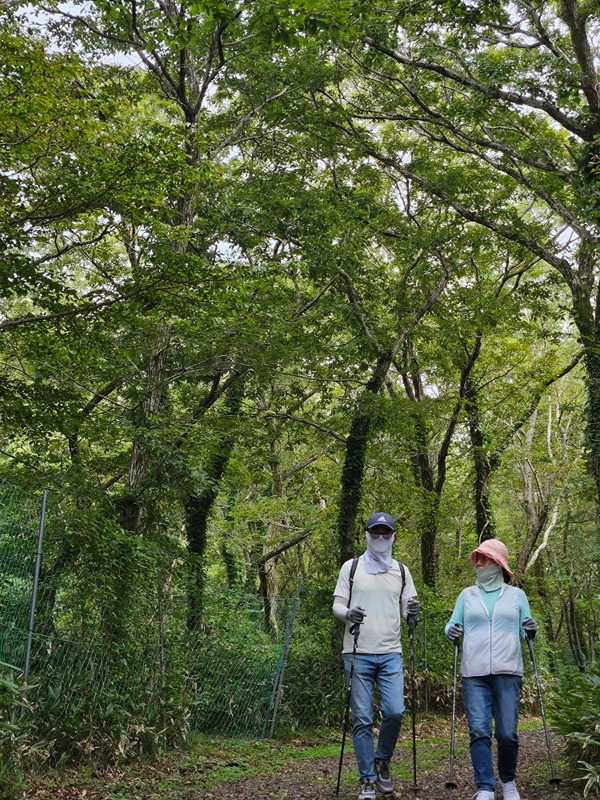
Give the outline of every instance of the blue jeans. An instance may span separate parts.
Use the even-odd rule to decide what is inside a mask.
[[[400,732],[405,709],[403,663],[402,656],[399,652],[379,655],[356,654],[352,679],[350,701],[353,723],[352,729],[354,750],[360,779],[367,778],[375,782],[376,778],[374,759],[388,760],[392,757]],[[374,752],[374,738],[373,734],[374,716],[373,702],[375,685],[379,691],[381,704],[382,722],[379,731],[377,750]],[[344,665],[347,678],[349,679],[353,655],[344,653]]]
[[[520,676],[501,674],[462,678],[463,702],[469,728],[471,757],[477,788],[493,791],[495,786],[494,770],[492,760],[492,716],[495,722],[495,737],[497,741],[498,759],[498,774],[502,783],[515,780],[518,752],[518,736],[517,731],[519,706],[522,680]]]

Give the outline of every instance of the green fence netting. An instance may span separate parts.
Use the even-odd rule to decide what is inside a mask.
[[[275,631],[265,629],[263,600],[255,595],[213,589],[206,605],[206,623],[201,632],[191,633],[180,629],[164,634],[160,624],[148,625],[132,640],[111,644],[92,638],[70,639],[56,632],[51,635],[33,633],[27,696],[30,721],[36,737],[45,741],[52,740],[62,752],[74,751],[81,745],[92,751],[104,740],[113,742],[121,737],[140,737],[134,747],[145,751],[151,749],[143,739],[152,739],[161,746],[180,740],[191,730],[228,736],[262,738],[269,736],[273,726],[289,631],[298,598],[270,598],[269,607],[278,622]],[[28,635],[27,630],[13,630],[14,650],[23,651]]]
[[[42,500],[0,479],[0,661],[25,669],[27,637],[33,592],[38,536],[42,506]]]
[[[201,627],[195,633],[187,630],[185,610],[185,584],[176,585],[167,599],[148,586],[123,639],[114,641],[102,635],[98,614],[80,619],[69,607],[69,575],[57,592],[44,592],[41,584],[34,629],[32,611],[36,593],[34,583],[45,497],[33,496],[0,479],[0,672],[9,679],[27,680],[22,694],[27,706],[17,712],[30,742],[51,742],[57,754],[87,754],[106,746],[144,751],[181,740],[190,731],[262,738],[272,733],[297,598],[263,598],[244,589],[233,589],[208,581],[205,587]],[[53,596],[52,606],[46,607],[48,596]]]

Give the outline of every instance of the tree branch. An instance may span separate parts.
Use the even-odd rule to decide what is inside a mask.
[[[258,562],[258,566],[261,567],[266,563],[292,547],[298,544],[310,536],[314,529],[305,532],[282,544],[262,555]]]
[[[364,36],[363,40],[365,44],[377,51],[390,57],[399,64],[434,73],[446,78],[459,85],[474,91],[488,98],[503,100],[512,104],[541,110],[567,130],[585,141],[593,140],[593,135],[585,126],[579,125],[575,119],[570,117],[551,103],[533,96],[492,85],[487,86],[472,78],[440,64],[413,59],[383,44],[370,36]]]
[[[330,436],[345,445],[346,441],[345,437],[340,435],[335,432],[330,430],[319,424],[312,421],[301,418],[288,414],[280,414],[270,413],[265,415],[265,418],[280,419],[288,419],[316,429]]]

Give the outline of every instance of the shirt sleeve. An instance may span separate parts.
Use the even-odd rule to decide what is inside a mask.
[[[349,579],[350,569],[352,561],[350,560],[343,564],[339,574],[337,583],[333,593],[334,597],[337,596],[342,598],[347,602],[350,597],[350,588]]]
[[[519,621],[520,633],[523,638],[525,638],[526,634],[522,627],[522,623],[526,618],[531,617],[530,605],[527,596],[523,590],[519,589]]]
[[[334,599],[333,608],[332,608],[334,616],[338,619],[343,622],[347,622],[346,616],[348,609],[345,603],[335,602],[335,597]]]
[[[448,622],[445,627],[445,633],[447,634],[448,630],[451,625],[456,624],[460,625],[464,628],[464,595],[462,591],[457,599],[451,616]]]

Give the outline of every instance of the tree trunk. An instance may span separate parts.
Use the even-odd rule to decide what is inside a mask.
[[[190,581],[188,589],[188,628],[192,631],[199,630],[202,618],[205,572],[204,558],[206,549],[208,520],[218,494],[220,484],[231,455],[235,439],[235,433],[233,432],[222,437],[218,447],[206,465],[206,481],[204,489],[199,494],[190,494],[184,501],[185,510],[187,547],[190,557]],[[235,417],[239,412],[244,394],[244,380],[238,380],[228,392],[225,415]]]
[[[419,488],[420,503],[419,520],[421,566],[423,583],[430,588],[434,588],[437,576],[437,554],[436,549],[437,527],[437,516],[439,505],[439,496],[435,490],[435,479],[429,453],[428,434],[419,408],[415,407],[413,412],[414,434],[411,451],[411,464],[416,486]],[[415,373],[412,377],[412,388],[409,381],[408,375],[404,375],[404,382],[408,396],[417,404],[421,395],[413,389],[420,384],[420,377]]]
[[[259,584],[259,590],[263,603],[263,614],[265,630],[274,636],[278,634],[278,626],[276,612],[276,599],[279,593],[276,569],[276,563],[274,559],[265,560],[261,559],[258,570]],[[271,496],[282,499],[284,494],[283,479],[278,448],[278,442],[279,434],[276,426],[271,426],[270,452],[271,486]],[[267,526],[262,549],[263,556],[274,548],[279,542],[279,533],[278,526],[270,522]]]
[[[421,565],[423,582],[428,588],[435,589],[437,580],[438,564],[438,558],[436,545],[438,516],[440,496],[437,492],[429,492],[424,500],[421,521]]]
[[[371,398],[379,393],[383,385],[391,364],[391,356],[387,352],[380,355],[363,394],[358,400],[357,411],[353,419],[349,434],[347,438],[344,464],[342,470],[340,508],[338,520],[338,536],[341,564],[353,557],[357,532],[356,519],[362,495],[362,483],[364,474],[365,460],[372,420],[372,414],[370,407]]]
[[[221,552],[225,568],[228,588],[233,588],[239,583],[238,566],[236,562],[235,556],[229,546],[230,537],[226,535],[221,547]],[[236,502],[236,496],[233,492],[228,498],[226,522],[232,525],[232,511]]]
[[[124,530],[136,533],[138,529],[141,506],[141,498],[150,462],[150,446],[146,436],[149,423],[160,407],[163,392],[167,355],[170,339],[170,326],[159,331],[153,349],[148,370],[147,393],[141,405],[140,416],[137,427],[137,437],[133,444],[125,491],[117,501],[119,523]]]
[[[477,539],[480,542],[494,537],[494,524],[489,492],[490,485],[491,465],[486,453],[484,437],[482,428],[476,387],[469,377],[466,382],[465,407],[474,465],[474,487]]]
[[[574,658],[578,668],[581,672],[585,672],[589,666],[589,660],[586,646],[586,642],[580,617],[578,612],[575,594],[572,586],[569,586],[568,595],[564,600],[565,620],[567,625],[567,629],[569,644]]]
[[[584,351],[584,364],[586,372],[587,406],[587,462],[589,471],[595,483],[598,506],[600,511],[600,310],[598,306],[600,299],[600,283],[596,289],[595,308],[591,300],[592,290],[597,264],[597,250],[598,242],[590,238],[581,241],[578,253],[578,273],[569,283],[573,300],[573,318],[578,330]]]

